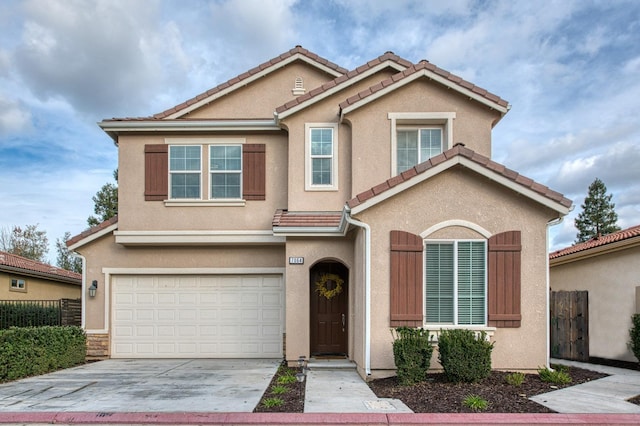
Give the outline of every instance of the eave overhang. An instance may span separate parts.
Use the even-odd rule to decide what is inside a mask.
[[[114,232],[116,243],[126,246],[186,246],[209,245],[280,245],[286,243],[286,238],[275,235],[270,231],[256,230],[248,230],[242,231],[237,231],[118,231]]]
[[[587,259],[598,256],[613,253],[635,247],[640,247],[640,236],[613,242],[568,254],[558,257],[549,259],[549,266],[552,267]]]
[[[160,132],[197,133],[206,132],[224,132],[243,131],[278,132],[283,130],[274,119],[234,120],[184,120],[132,119],[130,120],[104,120],[98,123],[101,129],[107,133],[114,141],[117,146],[118,142],[118,135],[125,133],[139,133],[137,134]]]

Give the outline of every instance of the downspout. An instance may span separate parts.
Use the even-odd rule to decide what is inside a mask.
[[[365,331],[365,372],[366,376],[371,376],[371,332],[370,328],[371,318],[371,281],[370,277],[371,263],[371,230],[369,225],[352,218],[350,215],[351,210],[347,207],[345,207],[345,217],[347,222],[363,229],[365,233],[365,294],[365,323],[364,327]]]
[[[550,320],[550,285],[549,246],[549,235],[550,227],[560,224],[563,220],[562,216],[547,222],[546,235],[546,326],[546,367],[551,370],[550,357],[550,329],[551,325]]]
[[[80,258],[82,262],[82,272],[81,295],[81,327],[84,331],[86,328],[86,302],[85,297],[86,291],[86,258],[82,255],[76,252],[72,252],[75,256]]]

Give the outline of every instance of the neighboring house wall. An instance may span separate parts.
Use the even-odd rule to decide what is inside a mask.
[[[550,283],[552,291],[588,291],[589,305],[589,357],[635,362],[636,358],[627,346],[632,315],[640,312],[637,299],[638,290],[640,286],[640,241],[635,246],[621,250],[589,256],[587,250],[584,257],[565,263],[563,258],[551,259],[550,266]]]
[[[8,273],[0,270],[0,300],[56,300],[64,298],[73,299],[77,299],[81,297],[81,288],[79,284],[74,284],[62,283],[17,273]],[[11,289],[11,279],[17,279],[24,280],[25,284],[25,290]]]
[[[507,231],[518,230],[522,232],[521,313],[522,317],[521,326],[516,328],[505,328],[479,327],[489,332],[495,344],[492,357],[492,368],[520,370],[534,369],[538,366],[545,365],[547,360],[547,347],[543,343],[532,346],[531,342],[545,342],[547,330],[546,295],[546,263],[544,257],[546,245],[546,223],[554,217],[554,213],[531,202],[525,202],[515,194],[492,184],[488,179],[476,175],[461,168],[455,168],[431,179],[359,214],[356,218],[371,225],[372,231],[372,240],[376,241],[372,248],[372,293],[376,296],[375,313],[372,317],[372,367],[376,369],[394,369],[391,347],[389,278],[390,234],[392,230],[400,230],[419,235],[426,239],[456,239],[465,238],[486,239],[471,227],[447,226],[429,235],[423,234],[434,226],[438,227],[452,220],[466,222],[472,227],[479,227],[493,235]],[[440,325],[427,326],[430,331],[439,331]],[[437,367],[437,352],[433,358],[432,366]]]

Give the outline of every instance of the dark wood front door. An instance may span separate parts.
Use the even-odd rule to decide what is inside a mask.
[[[311,295],[310,299],[311,321],[311,346],[310,351],[312,355],[346,355],[348,351],[347,343],[348,329],[348,269],[342,264],[335,262],[322,262],[312,268],[310,274]],[[323,288],[318,291],[318,284]]]

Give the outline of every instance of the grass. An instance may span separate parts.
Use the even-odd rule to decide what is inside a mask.
[[[509,384],[513,386],[521,386],[524,382],[525,378],[525,374],[520,372],[512,372],[514,373],[510,373],[505,377],[505,381]]]
[[[265,407],[270,408],[280,406],[285,402],[280,398],[276,397],[271,397],[273,398],[267,398],[262,401],[262,403]]]
[[[572,380],[566,369],[558,366],[554,371],[546,367],[539,368],[538,373],[542,381],[551,383],[556,384],[566,384],[571,383]]]
[[[469,395],[463,400],[463,404],[467,407],[475,411],[485,411],[488,407],[488,402],[483,398],[477,395]]]

